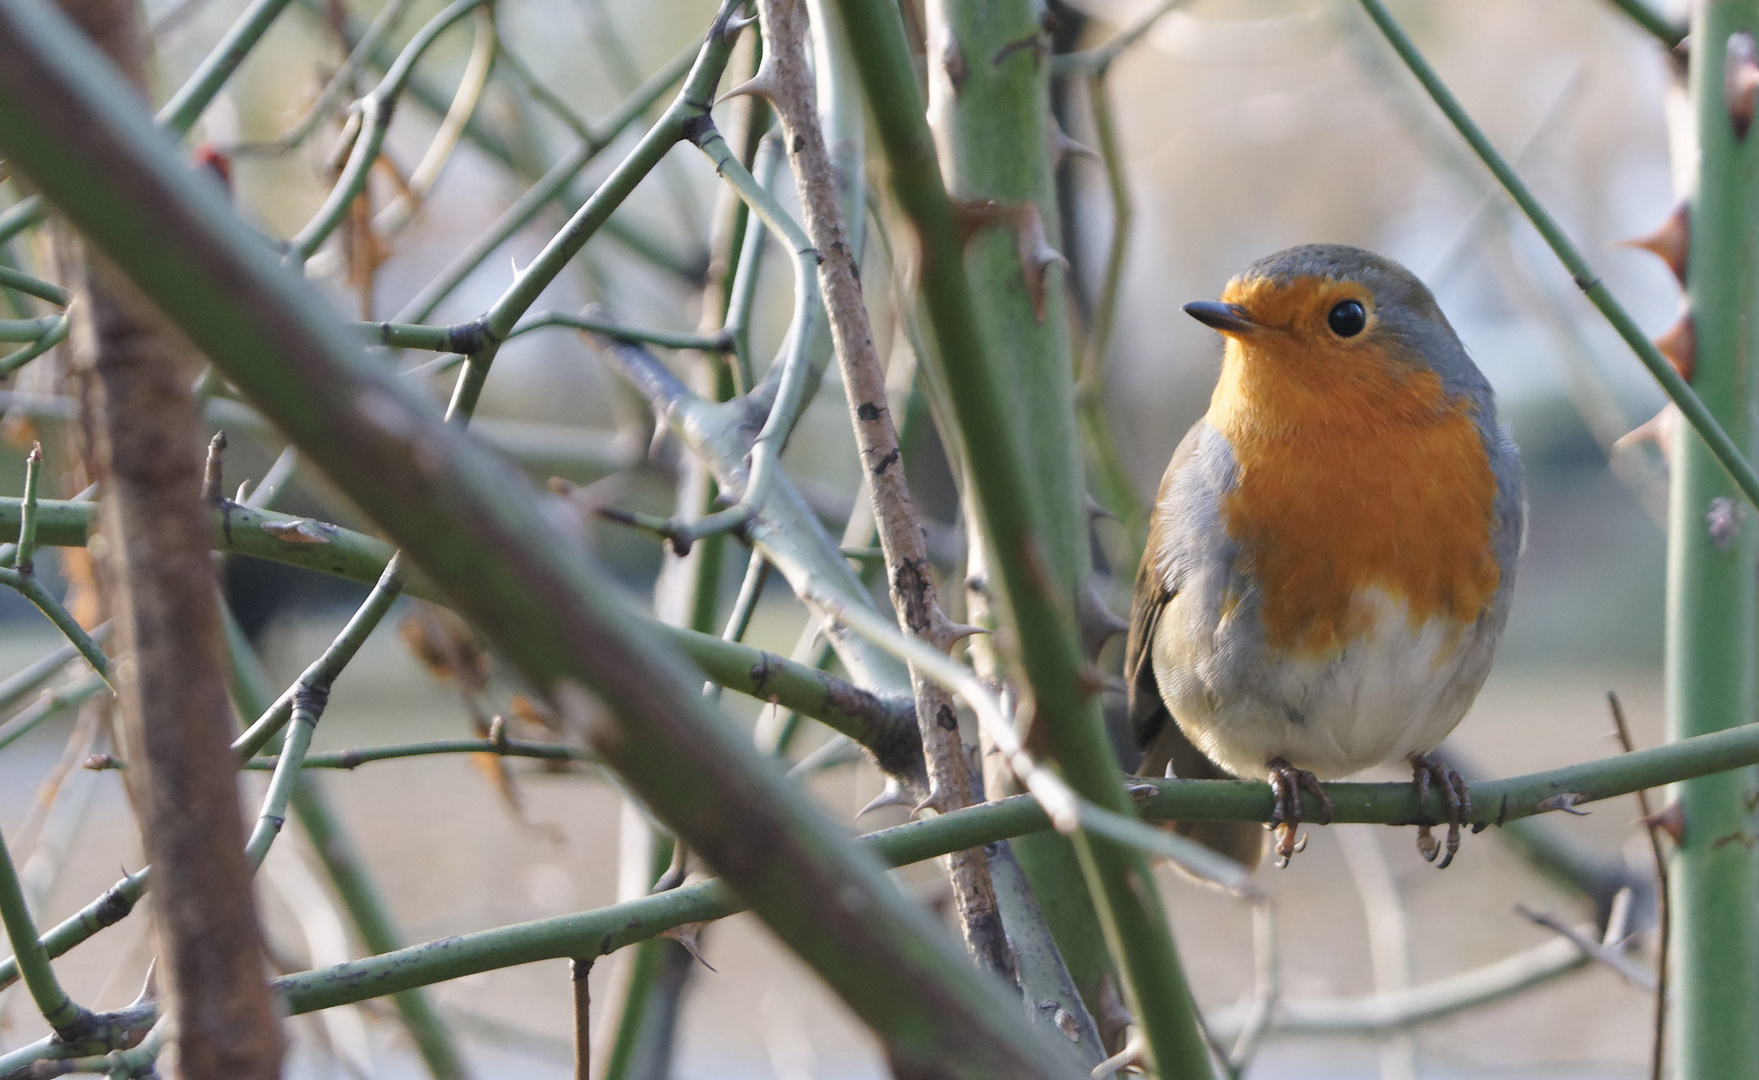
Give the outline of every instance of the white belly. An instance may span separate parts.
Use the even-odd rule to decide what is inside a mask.
[[[1235,775],[1260,777],[1267,762],[1277,757],[1328,780],[1432,750],[1460,721],[1487,674],[1492,649],[1478,626],[1440,618],[1412,627],[1404,601],[1376,593],[1365,600],[1372,614],[1371,628],[1335,655],[1270,661],[1261,643],[1230,642],[1226,618],[1207,648],[1192,649],[1188,642],[1156,640],[1155,675],[1182,730],[1206,755]],[[1177,618],[1163,622],[1163,631],[1178,625]]]

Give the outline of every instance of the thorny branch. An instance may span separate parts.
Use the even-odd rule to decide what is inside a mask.
[[[891,596],[902,630],[944,654],[967,632],[953,625],[939,607],[924,531],[908,489],[897,432],[887,403],[886,386],[839,200],[839,182],[819,125],[813,85],[807,68],[798,0],[761,0],[766,47],[764,67],[747,87],[769,97],[781,118],[811,240],[819,255],[817,269],[884,556]],[[912,667],[911,676],[930,790],[920,803],[944,813],[973,801],[973,778],[950,692]],[[1013,966],[984,852],[972,849],[953,854],[950,869],[953,893],[967,947],[982,966],[1009,974]]]

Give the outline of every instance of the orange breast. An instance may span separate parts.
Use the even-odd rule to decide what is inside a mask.
[[[1266,344],[1232,341],[1208,419],[1229,440],[1239,467],[1237,488],[1226,498],[1222,516],[1229,534],[1242,548],[1243,567],[1262,588],[1261,616],[1267,644],[1312,657],[1332,653],[1369,628],[1371,612],[1362,601],[1365,590],[1377,588],[1407,604],[1413,629],[1439,615],[1470,624],[1490,601],[1500,578],[1491,543],[1496,487],[1475,418],[1469,408],[1449,399],[1435,373],[1356,349],[1325,355],[1311,348],[1294,349],[1278,340]]]

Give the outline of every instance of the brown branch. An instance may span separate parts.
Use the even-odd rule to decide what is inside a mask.
[[[574,958],[570,965],[575,1034],[574,1063],[574,1080],[590,1080],[591,1045],[590,1038],[590,1000],[589,977],[593,964],[593,957]]]
[[[962,635],[939,608],[924,532],[907,487],[896,428],[888,408],[884,373],[876,348],[839,199],[840,184],[818,121],[814,85],[807,67],[798,0],[760,0],[765,46],[763,69],[752,83],[766,90],[786,130],[789,157],[796,178],[807,231],[820,255],[818,273],[861,457],[868,480],[893,603],[903,630],[946,654]],[[931,790],[922,804],[943,813],[969,804],[972,799],[972,776],[951,695],[912,666],[911,679]],[[981,966],[1009,974],[1013,967],[985,855],[979,848],[951,855],[952,889],[967,947]]]
[[[1664,1080],[1666,1065],[1666,1040],[1671,912],[1666,851],[1661,838],[1663,826],[1649,798],[1647,788],[1635,792],[1646,830],[1657,875],[1657,967],[1654,990],[1656,994],[1651,1045],[1651,1080]],[[1616,692],[1608,691],[1608,702],[1616,733],[1623,749],[1627,754],[1635,751],[1635,746],[1621,702]]]
[[[262,940],[253,902],[230,739],[233,719],[223,678],[225,651],[209,544],[210,519],[201,501],[204,473],[201,426],[190,388],[194,369],[185,347],[145,313],[145,305],[98,256],[75,241],[66,245],[64,279],[73,289],[72,359],[91,474],[100,483],[101,578],[112,599],[120,660],[113,665],[124,718],[122,740],[126,753],[140,764],[129,784],[155,873],[154,903],[164,999],[175,1021],[180,1076],[190,1080],[270,1080],[279,1076],[282,1042],[266,982]],[[143,38],[131,0],[64,0],[63,9],[141,86]]]

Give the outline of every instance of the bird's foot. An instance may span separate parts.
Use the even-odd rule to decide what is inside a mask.
[[[1459,772],[1418,753],[1410,758],[1419,806],[1425,804],[1431,781],[1439,786],[1444,795],[1447,817],[1447,831],[1445,845],[1436,841],[1428,824],[1419,825],[1417,843],[1420,854],[1439,869],[1449,866],[1459,848],[1462,824],[1472,809],[1467,781]]]
[[[1295,768],[1283,758],[1273,758],[1265,764],[1274,795],[1273,811],[1268,827],[1276,830],[1276,864],[1279,868],[1286,867],[1291,856],[1306,847],[1305,834],[1297,835],[1304,818],[1299,794],[1303,788],[1315,797],[1320,807],[1319,824],[1330,823],[1334,804],[1313,772]]]

